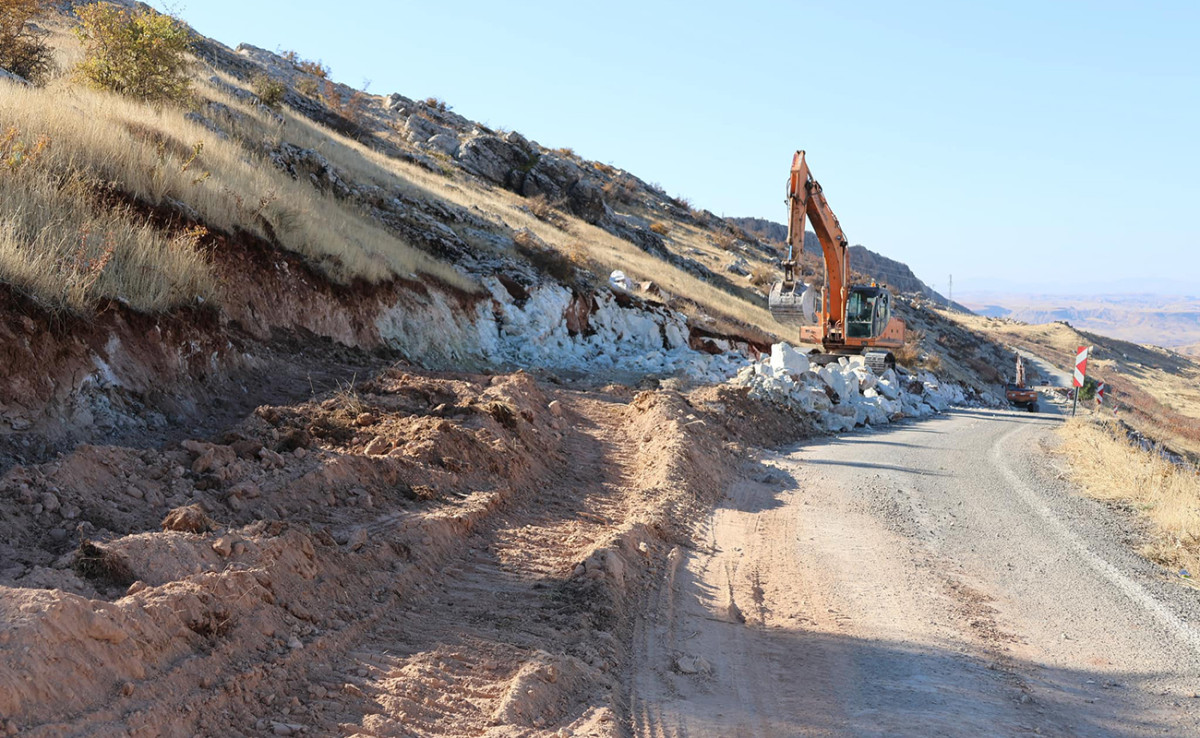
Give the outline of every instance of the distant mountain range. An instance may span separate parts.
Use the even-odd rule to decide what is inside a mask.
[[[990,292],[966,294],[962,302],[979,315],[1014,319],[1028,323],[1069,322],[1073,327],[1136,343],[1158,345],[1200,356],[1200,298],[1167,296],[1150,294],[1077,296],[1069,295],[1017,295]]]
[[[852,269],[881,283],[893,286],[904,293],[923,295],[936,302],[943,304],[947,302],[946,298],[918,278],[907,265],[859,245],[852,245],[849,250]],[[788,226],[759,218],[726,218],[731,223],[764,241],[780,243],[786,243]],[[819,241],[815,233],[808,231],[805,235],[805,251],[818,257],[822,254]],[[954,307],[967,312],[967,307],[956,301]]]

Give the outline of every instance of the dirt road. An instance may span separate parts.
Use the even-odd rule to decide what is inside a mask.
[[[1200,597],[1172,582],[1131,551],[1138,532],[1127,517],[1072,494],[1045,449],[1061,416],[962,409],[928,422],[822,440],[749,462],[745,475],[713,513],[695,550],[676,549],[671,570],[651,601],[634,650],[641,657],[629,689],[636,736],[838,736],[1029,735],[1089,736],[1200,735]]]

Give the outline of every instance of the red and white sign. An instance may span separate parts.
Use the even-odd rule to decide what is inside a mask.
[[[1104,401],[1104,397],[1106,386],[1104,382],[1099,382],[1096,391],[1096,401],[1098,405],[1102,405]]]
[[[1074,377],[1074,387],[1083,387],[1086,372],[1086,367],[1087,359],[1090,353],[1091,347],[1081,347],[1077,347],[1077,354],[1075,362]]]

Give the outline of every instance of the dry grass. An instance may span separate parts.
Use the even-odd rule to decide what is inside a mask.
[[[211,230],[275,238],[282,247],[300,254],[335,281],[380,280],[422,272],[468,291],[476,286],[449,266],[397,239],[352,205],[321,194],[307,182],[293,181],[264,160],[259,143],[285,141],[320,152],[353,183],[376,186],[419,200],[439,200],[470,209],[497,225],[528,230],[549,247],[562,253],[566,263],[604,275],[619,267],[637,281],[652,281],[669,294],[678,295],[719,320],[754,326],[770,337],[789,336],[795,332],[775,322],[762,304],[735,296],[567,213],[554,213],[548,223],[527,210],[525,197],[463,177],[448,177],[387,156],[358,141],[340,135],[286,109],[282,129],[261,112],[201,82],[197,86],[198,95],[223,103],[241,116],[226,123],[232,138],[224,141],[174,109],[157,110],[72,86],[62,77],[42,91],[0,86],[0,109],[29,136],[46,134],[54,141],[48,160],[49,171],[91,182],[110,182],[138,203],[173,208],[180,202]],[[155,243],[132,249],[139,227],[147,239],[157,234],[129,213],[108,215],[130,219],[119,225],[105,221],[88,226],[83,212],[72,222],[42,223],[42,240],[71,244],[79,232],[91,233],[98,250],[83,258],[86,265],[102,255],[108,232],[127,234],[130,245],[120,244],[85,298],[53,298],[71,305],[104,296],[119,296],[150,310],[214,292],[203,265],[161,233]],[[708,231],[659,213],[679,248],[713,250]],[[30,291],[44,291],[54,280],[28,281],[45,269],[33,263],[19,264],[26,254],[10,255],[7,275],[26,280]],[[65,68],[79,57],[78,43],[56,26],[52,41]],[[636,199],[634,180],[622,176],[606,195],[613,200]],[[23,191],[0,204],[0,216],[7,226],[10,211],[21,210]],[[127,250],[144,252],[151,264],[116,256]],[[140,286],[136,274],[156,274],[157,286]],[[199,156],[185,167],[197,144],[202,144]],[[432,99],[426,104],[441,111],[444,102]]]
[[[29,138],[46,137],[53,142],[39,164],[46,176],[23,185],[9,178],[0,216],[6,243],[0,267],[6,275],[51,302],[76,307],[86,301],[82,296],[45,293],[44,288],[56,282],[56,272],[46,268],[85,233],[115,240],[115,256],[89,294],[118,295],[147,310],[179,303],[182,293],[209,294],[196,259],[164,244],[169,239],[126,213],[86,208],[87,199],[76,197],[78,188],[101,182],[143,205],[178,209],[181,203],[209,228],[232,234],[240,231],[278,241],[282,247],[302,255],[335,282],[346,283],[358,278],[373,282],[420,272],[467,290],[474,286],[454,270],[373,224],[362,212],[276,170],[269,162],[232,141],[221,140],[174,108],[155,109],[106,94],[78,88],[61,81],[43,90],[0,84],[0,109],[6,110],[6,121]],[[259,113],[227,97],[221,101],[239,111],[258,134],[272,132],[272,125]],[[31,257],[32,244],[54,245]],[[329,137],[308,134],[313,147]]]
[[[1124,437],[1118,426],[1112,423],[1102,424],[1083,419],[1073,419],[1059,431],[1062,438],[1061,452],[1069,459],[1073,478],[1089,495],[1098,499],[1127,503],[1143,514],[1152,524],[1154,536],[1143,548],[1143,554],[1173,571],[1185,569],[1195,576],[1200,570],[1200,473],[1173,464],[1155,453],[1144,451]]]
[[[152,312],[166,310],[200,298],[212,299],[216,289],[205,260],[195,249],[200,232],[182,232],[172,238],[125,209],[104,204],[92,184],[76,176],[62,177],[44,165],[48,156],[34,156],[38,144],[23,143],[20,132],[11,128],[0,142],[0,149],[8,165],[0,169],[0,203],[5,204],[0,220],[0,279],[38,299],[49,308],[83,312],[102,299],[120,299],[139,311]],[[26,149],[19,159],[11,151],[19,147]],[[55,142],[42,139],[51,152]]]

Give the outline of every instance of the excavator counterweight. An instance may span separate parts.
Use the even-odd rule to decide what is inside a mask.
[[[807,164],[804,151],[796,151],[787,187],[788,219],[787,258],[780,262],[784,278],[772,286],[768,300],[771,313],[779,323],[800,326],[801,342],[820,344],[826,353],[815,357],[818,362],[836,360],[837,356],[860,354],[866,357],[868,365],[880,372],[894,364],[894,357],[888,349],[902,347],[905,336],[905,324],[891,315],[891,293],[880,285],[850,285],[849,280],[849,262],[848,241],[830,207],[820,185],[812,176]],[[821,245],[825,264],[825,279],[820,290],[799,281],[796,274],[796,261],[803,248],[806,221],[810,221]]]

